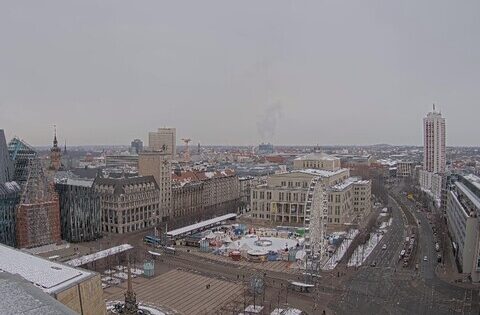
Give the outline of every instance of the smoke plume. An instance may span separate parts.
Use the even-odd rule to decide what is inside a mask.
[[[261,140],[267,142],[271,142],[276,132],[278,120],[282,117],[282,113],[283,109],[280,102],[275,102],[267,107],[264,113],[261,118],[257,123],[257,129]]]

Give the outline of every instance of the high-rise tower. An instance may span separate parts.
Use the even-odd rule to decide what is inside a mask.
[[[427,114],[427,116],[423,119],[424,139],[424,170],[428,172],[441,174],[445,173],[446,161],[446,131],[445,118],[442,117],[441,113],[436,111],[434,104],[433,107],[433,111]]]
[[[426,117],[423,119],[424,139],[424,154],[423,169],[420,171],[419,178],[421,188],[432,196],[438,206],[440,206],[441,197],[444,180],[444,176],[446,168],[446,123],[440,112],[435,110],[435,105],[433,105],[433,111],[428,113]]]
[[[170,159],[175,159],[176,155],[176,128],[160,128],[155,132],[149,132],[149,150],[160,151],[167,153],[170,157]]]

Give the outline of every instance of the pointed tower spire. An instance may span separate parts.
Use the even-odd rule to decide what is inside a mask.
[[[56,124],[54,124],[54,134],[53,147],[57,147],[58,145],[57,137],[56,128]]]

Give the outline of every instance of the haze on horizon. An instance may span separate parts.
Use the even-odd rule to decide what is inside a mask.
[[[177,139],[188,137],[203,144],[255,145],[264,140],[276,144],[309,145],[390,143],[388,144],[422,144],[422,119],[435,103],[447,119],[447,145],[478,145],[480,106],[480,62],[480,1],[398,1],[394,2],[372,1],[237,1],[55,1],[0,1],[0,129],[5,129],[8,139],[16,135],[33,145],[48,145],[52,138],[52,125],[57,124],[61,144],[66,137],[69,144],[129,144],[134,137],[147,141],[148,132],[163,126],[177,127]]]

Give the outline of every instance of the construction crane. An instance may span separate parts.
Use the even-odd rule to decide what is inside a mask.
[[[189,138],[182,138],[181,140],[185,143],[185,147],[184,158],[185,162],[190,162],[190,155],[189,148],[189,144],[191,141],[191,139]]]

